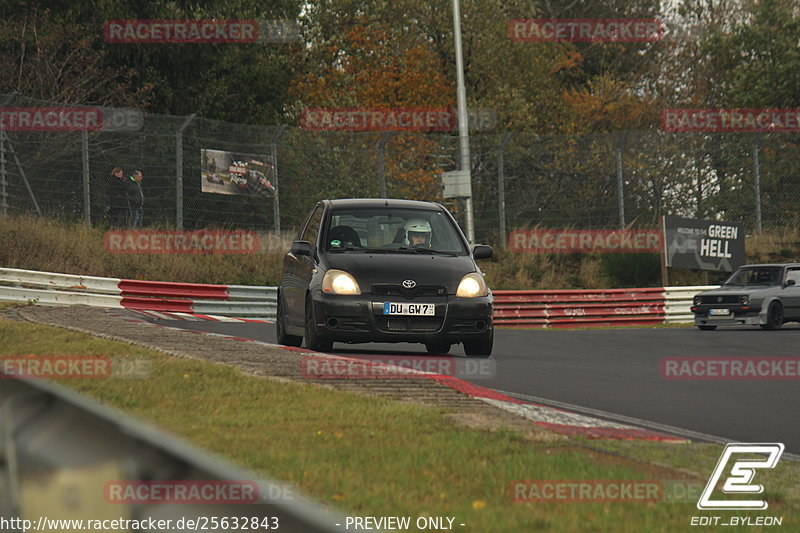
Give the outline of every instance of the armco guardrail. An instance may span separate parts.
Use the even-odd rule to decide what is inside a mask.
[[[304,498],[293,488],[228,464],[173,437],[57,385],[38,380],[2,379],[0,383],[0,431],[3,456],[0,462],[0,513],[6,517],[19,517],[31,521],[27,529],[43,531],[75,531],[96,529],[91,527],[59,527],[40,520],[57,519],[96,520],[121,518],[146,522],[150,519],[173,521],[165,531],[194,531],[203,527],[174,526],[181,520],[207,521],[208,529],[230,529],[226,527],[211,527],[210,517],[226,517],[228,525],[237,516],[240,527],[246,516],[248,529],[264,530],[263,519],[270,516],[270,530],[319,533],[341,531],[344,517]],[[147,489],[144,502],[116,501],[108,484],[131,487],[132,499],[142,498],[141,489]],[[194,487],[196,492],[180,498],[177,487]],[[252,527],[253,519],[258,521],[259,527]],[[237,486],[241,495],[236,497]],[[129,530],[121,526],[117,530]]]
[[[693,296],[700,291],[710,289],[717,286],[699,286],[695,287],[680,287],[629,289],[580,290],[528,290],[522,291],[502,290],[494,291],[495,301],[495,325],[543,327],[583,327],[617,325],[638,325],[672,323],[690,323],[693,319],[690,309]]]
[[[6,268],[0,268],[0,301],[13,301],[20,302],[33,301],[41,305],[84,305],[104,307],[118,307],[141,310],[166,311],[241,317],[255,316],[273,318],[276,311],[276,288],[263,286],[216,285],[133,280],[74,275]]]
[[[693,322],[694,316],[690,310],[692,303],[693,297],[699,292],[712,289],[719,288],[719,285],[706,285],[708,286],[664,287],[665,297],[665,323],[686,323]]]
[[[83,305],[228,316],[275,318],[276,310],[276,287],[262,286],[216,285],[133,280],[72,275],[5,268],[0,268],[0,301],[33,301],[42,305]],[[690,323],[693,319],[690,309],[693,296],[697,293],[717,286],[659,287],[660,288],[576,290],[494,290],[496,325],[546,327],[580,327],[672,323]]]
[[[664,322],[664,291],[660,288],[640,289],[574,290],[502,291],[494,291],[495,301],[495,309],[494,318],[497,325],[561,327],[580,327],[604,325],[659,324]]]

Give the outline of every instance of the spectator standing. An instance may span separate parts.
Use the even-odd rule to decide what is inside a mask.
[[[144,198],[141,183],[143,176],[141,171],[136,170],[126,184],[127,188],[127,199],[129,204],[130,214],[130,227],[133,229],[141,229],[143,222],[143,204]]]
[[[112,171],[107,183],[107,189],[110,223],[112,227],[124,227],[126,224],[126,217],[129,211],[126,184],[126,180],[122,168],[116,166]]]

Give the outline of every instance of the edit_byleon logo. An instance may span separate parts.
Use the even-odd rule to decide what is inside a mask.
[[[729,500],[712,498],[713,493],[722,476],[728,472],[728,464],[732,463],[729,474],[722,486],[722,492],[727,495],[754,495],[763,493],[764,489],[763,485],[752,483],[757,469],[771,469],[776,466],[784,450],[784,443],[728,443],[725,448],[710,478],[697,503],[697,508],[701,510],[762,510],[768,508],[768,503],[760,499],[737,499]]]

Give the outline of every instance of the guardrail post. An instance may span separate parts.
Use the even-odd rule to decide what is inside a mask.
[[[82,168],[83,176],[83,189],[84,211],[84,220],[87,224],[91,224],[90,182],[89,154],[88,143],[88,131],[84,130],[81,133]]]
[[[280,126],[278,131],[271,141],[271,154],[274,173],[274,194],[273,198],[274,210],[274,228],[277,236],[279,236],[281,231],[280,216],[279,183],[279,174],[277,150],[277,144],[282,136],[287,126],[285,124]]]
[[[506,249],[506,224],[505,201],[505,186],[504,163],[504,151],[507,144],[516,132],[506,132],[498,150],[498,207],[500,247]]]
[[[176,133],[176,229],[183,230],[183,131],[197,115],[193,113],[186,118]]]

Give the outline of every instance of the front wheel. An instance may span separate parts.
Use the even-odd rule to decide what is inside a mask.
[[[469,357],[483,358],[490,357],[493,349],[493,329],[488,337],[484,339],[473,341],[467,341],[463,342],[465,354]]]
[[[282,300],[279,294],[278,298],[275,325],[276,323],[276,329],[277,343],[288,346],[297,347],[301,346],[302,342],[302,337],[294,335],[287,334],[285,330],[285,320]]]
[[[767,316],[767,323],[760,325],[762,329],[771,330],[776,330],[780,329],[783,323],[783,307],[781,303],[773,301],[768,307]]]
[[[311,300],[310,294],[306,299],[305,307],[306,321],[305,333],[306,347],[315,351],[324,352],[331,351],[333,343],[333,341],[319,337],[316,325],[316,318],[314,312],[312,298]]]
[[[712,331],[717,329],[717,326],[715,325],[698,325],[697,328],[703,331]]]

